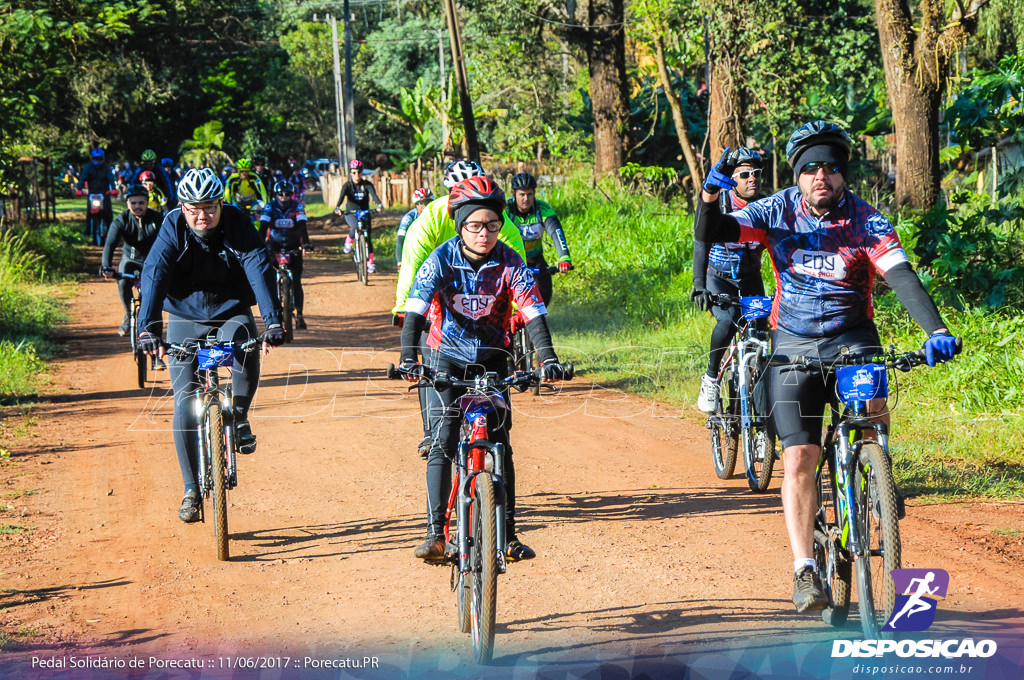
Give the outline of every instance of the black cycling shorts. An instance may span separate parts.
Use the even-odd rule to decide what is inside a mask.
[[[771,366],[769,372],[769,392],[774,430],[783,448],[808,444],[821,445],[823,417],[836,396],[834,371],[824,375],[820,371],[799,369],[785,366]],[[850,352],[857,354],[881,351],[881,345],[875,325],[870,321],[835,336],[824,338],[810,338],[795,336],[781,330],[773,332],[773,353],[785,355],[798,355],[825,361],[839,357],[843,346],[848,347]]]

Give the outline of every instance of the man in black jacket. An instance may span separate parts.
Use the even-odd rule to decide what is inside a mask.
[[[251,307],[257,303],[267,330],[262,335],[264,352],[285,342],[280,305],[274,293],[274,274],[252,222],[235,206],[223,204],[224,187],[213,169],[190,169],[178,184],[177,197],[181,205],[167,214],[143,266],[142,303],[139,314],[139,344],[147,354],[167,355],[162,340],[161,308],[169,313],[167,341],[180,344],[215,334],[220,342],[242,343],[258,335]],[[184,523],[199,520],[200,498],[195,472],[197,467],[196,415],[187,403],[195,387],[196,360],[170,359],[170,372],[174,397],[174,439],[185,488],[184,498],[177,514]],[[259,355],[254,352],[237,357],[232,369],[235,431],[240,453],[253,453],[257,442],[248,421],[248,411],[259,381]]]

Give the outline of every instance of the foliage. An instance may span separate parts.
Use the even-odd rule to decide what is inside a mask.
[[[679,188],[679,174],[673,167],[649,166],[642,166],[635,163],[628,163],[619,170],[620,177],[624,180],[625,189],[633,193],[640,193],[662,199],[667,198]]]
[[[194,129],[192,139],[184,141],[181,146],[180,151],[183,162],[218,168],[225,159],[230,162],[230,158],[221,150],[224,140],[223,125],[218,121],[209,121]]]
[[[1024,140],[1024,56],[1012,55],[1003,58],[996,69],[976,71],[967,78],[968,85],[954,100],[949,107],[946,115],[959,143],[946,152],[945,159],[952,160],[976,149],[993,146],[1002,139]]]

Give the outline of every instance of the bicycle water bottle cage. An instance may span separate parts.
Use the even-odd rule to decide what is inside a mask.
[[[837,381],[837,391],[844,402],[857,401],[865,401],[877,398],[886,398],[888,394],[887,375],[885,365],[877,364],[865,364],[861,365],[841,366],[836,369]]]
[[[229,343],[221,343],[205,348],[199,348],[196,355],[198,360],[200,370],[214,369],[220,367],[229,367],[233,365],[234,351],[233,346]]]
[[[744,296],[740,298],[741,309],[743,317],[748,320],[756,320],[768,317],[771,312],[772,298],[765,296]]]

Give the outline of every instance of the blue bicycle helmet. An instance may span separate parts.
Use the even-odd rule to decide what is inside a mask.
[[[91,150],[90,154],[90,158],[95,161],[102,161],[105,157],[105,153],[103,149],[98,147]]]
[[[821,120],[805,123],[793,133],[786,146],[786,155],[788,161],[795,171],[799,172],[801,158],[808,149],[820,146],[829,146],[834,148],[848,159],[852,148],[852,141],[846,132],[838,125]]]

